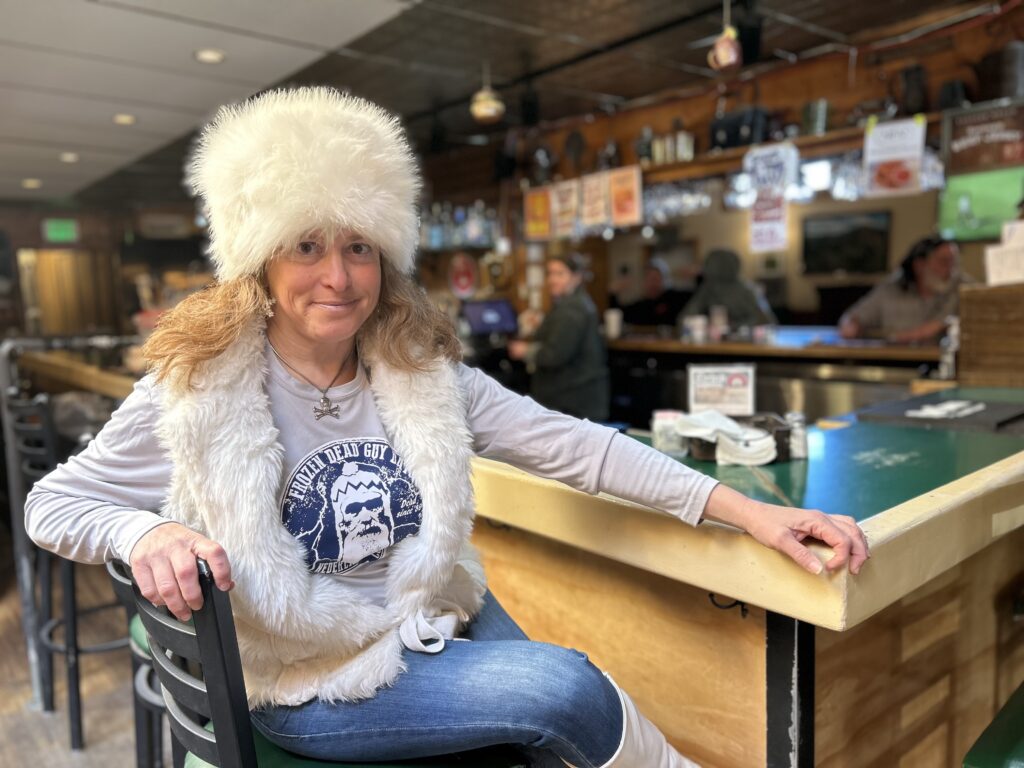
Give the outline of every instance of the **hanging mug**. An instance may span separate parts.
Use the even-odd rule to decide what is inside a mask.
[[[717,71],[726,70],[740,65],[742,61],[742,52],[739,42],[736,28],[732,26],[727,26],[721,35],[716,39],[707,55],[707,60],[710,67]]]

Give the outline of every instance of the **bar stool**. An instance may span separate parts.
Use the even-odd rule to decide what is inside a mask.
[[[118,607],[120,603],[112,602],[79,611],[77,604],[74,562],[35,547],[36,565],[36,579],[39,586],[37,629],[42,689],[42,706],[44,711],[54,711],[53,653],[64,655],[67,684],[68,711],[71,748],[75,750],[84,748],[81,705],[79,654],[111,651],[128,646],[128,637],[123,637],[87,646],[80,645],[78,639],[78,620],[82,616]],[[30,399],[12,391],[8,396],[7,404],[26,493],[34,483],[55,468],[59,459],[58,440],[48,398],[44,393]],[[60,574],[62,590],[62,608],[59,616],[53,616],[52,562],[55,558],[60,560]],[[56,641],[54,635],[63,627],[63,642]]]

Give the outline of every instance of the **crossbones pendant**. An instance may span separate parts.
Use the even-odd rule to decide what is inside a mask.
[[[336,419],[339,419],[339,406],[333,404],[325,394],[321,399],[319,405],[313,405],[313,412],[317,421],[324,417],[329,415]]]

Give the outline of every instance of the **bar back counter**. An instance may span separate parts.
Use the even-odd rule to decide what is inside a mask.
[[[756,399],[761,410],[778,412],[797,411],[805,413],[809,421],[905,396],[909,384],[939,363],[940,353],[938,346],[895,346],[876,341],[848,341],[840,339],[834,327],[781,327],[774,330],[771,342],[760,343],[728,341],[697,344],[648,334],[627,336],[608,343],[613,395],[612,418],[639,427],[648,427],[652,402],[666,408],[687,409],[687,364],[751,362],[757,364]]]

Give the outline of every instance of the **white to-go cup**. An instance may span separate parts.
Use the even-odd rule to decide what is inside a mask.
[[[684,320],[684,328],[687,339],[694,344],[702,344],[707,343],[709,334],[709,328],[708,317],[704,315],[687,316]]]
[[[605,311],[603,316],[605,337],[608,339],[616,339],[620,337],[622,333],[623,319],[623,313],[621,309],[615,308],[610,308]]]

